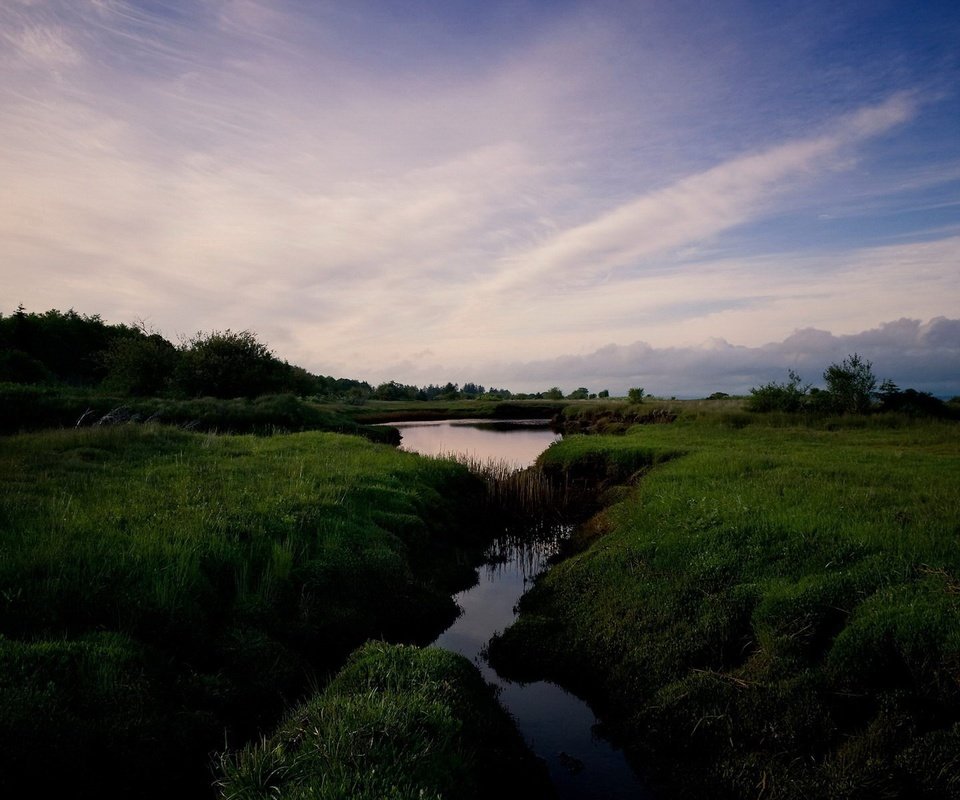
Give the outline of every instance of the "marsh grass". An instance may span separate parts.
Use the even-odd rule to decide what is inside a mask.
[[[483,481],[485,505],[491,515],[518,523],[529,523],[535,527],[539,520],[557,521],[562,520],[567,503],[561,487],[554,484],[542,469],[536,466],[520,468],[508,460],[493,458],[483,459],[469,454],[449,453],[436,456],[441,460],[452,461],[462,465]]]
[[[378,800],[385,798],[483,798],[508,790],[518,796],[550,797],[542,766],[538,766],[491,690],[467,660],[447,651],[369,643],[353,655],[349,662],[324,691],[292,711],[274,734],[221,759],[219,787],[223,800],[265,800],[269,798],[347,798]]]
[[[5,438],[0,454],[0,663],[35,665],[3,671],[0,699],[0,787],[14,794],[26,785],[126,797],[139,774],[150,777],[133,793],[142,796],[186,796],[203,791],[204,754],[227,736],[233,742],[272,722],[287,703],[340,666],[347,653],[369,637],[430,641],[457,612],[427,554],[470,537],[466,510],[479,507],[480,483],[459,464],[425,459],[356,438],[316,432],[268,437],[197,434],[149,424],[47,431]],[[136,735],[123,738],[135,718],[143,722]]]
[[[550,448],[540,460],[544,468],[573,475],[641,477],[604,511],[603,533],[584,551],[553,568],[521,602],[520,622],[490,647],[495,664],[524,679],[553,678],[579,689],[610,713],[637,763],[680,792],[738,798],[762,791],[763,797],[959,796],[957,749],[960,744],[960,549],[960,428],[950,423],[871,418],[863,425],[752,424],[732,427],[718,414],[661,426],[643,426],[622,437],[572,437]]]

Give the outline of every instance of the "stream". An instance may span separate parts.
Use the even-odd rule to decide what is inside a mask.
[[[500,702],[512,716],[532,751],[545,762],[559,798],[569,800],[590,798],[616,800],[654,797],[627,764],[622,752],[597,734],[598,721],[586,702],[550,682],[516,683],[501,678],[487,662],[483,650],[493,634],[508,627],[514,621],[516,604],[538,574],[545,570],[569,529],[561,527],[532,541],[497,540],[487,553],[490,562],[480,568],[478,584],[454,596],[462,615],[432,644],[471,658],[488,682],[498,687]],[[506,461],[516,468],[529,467],[543,450],[560,437],[543,424],[520,421],[514,426],[471,420],[434,422],[392,423],[403,435],[401,448],[426,455],[462,454],[473,459]]]

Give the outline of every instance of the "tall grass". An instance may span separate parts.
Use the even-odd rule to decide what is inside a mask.
[[[233,742],[274,720],[286,703],[341,664],[348,652],[371,636],[429,642],[456,614],[438,555],[470,536],[472,517],[479,525],[479,482],[460,465],[425,459],[356,438],[321,432],[265,437],[200,434],[156,426],[128,425],[51,431],[5,438],[0,452],[0,663],[19,666],[0,673],[0,788],[13,794],[28,785],[106,796],[128,796],[139,772],[150,778],[132,794],[147,796],[202,794],[206,751],[223,744],[224,730]],[[116,673],[107,680],[90,668],[98,659]],[[124,736],[136,714],[143,724],[136,735]],[[131,687],[138,687],[136,707],[127,701]]]
[[[561,520],[566,506],[566,498],[561,488],[554,484],[542,469],[536,466],[520,468],[508,460],[493,458],[483,459],[469,454],[451,453],[438,456],[440,460],[451,460],[464,466],[483,481],[485,504],[490,513],[512,519],[534,523],[539,520]]]
[[[481,798],[508,791],[516,796],[547,797],[551,796],[542,766],[538,766],[478,672],[461,656],[438,649],[423,650],[370,643],[353,655],[348,665],[324,691],[292,711],[273,735],[221,759],[220,789],[223,800],[265,800],[278,797],[377,800],[384,798]]]

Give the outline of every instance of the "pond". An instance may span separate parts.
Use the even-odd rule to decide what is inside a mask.
[[[492,635],[513,623],[516,603],[540,572],[544,571],[569,529],[560,527],[539,536],[537,540],[523,542],[500,540],[494,543],[487,554],[491,563],[480,568],[478,584],[454,596],[463,613],[433,644],[461,654],[473,661],[488,682],[498,687],[501,704],[508,710],[533,751],[546,762],[558,796],[567,800],[591,798],[618,800],[653,797],[631,770],[622,753],[597,734],[598,720],[585,702],[550,682],[519,684],[501,678],[487,662],[483,652]],[[514,425],[466,421],[393,423],[401,432],[403,449],[430,455],[462,454],[481,461],[506,460],[518,468],[529,466],[544,449],[559,438],[545,423],[518,422]]]

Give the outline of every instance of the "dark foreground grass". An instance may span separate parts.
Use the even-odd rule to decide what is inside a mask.
[[[627,437],[575,437],[551,448],[542,461],[573,470],[584,459],[595,473],[607,453],[610,473],[627,473],[635,463],[660,461],[630,491],[620,494],[592,529],[608,532],[582,552],[555,567],[521,603],[520,621],[490,648],[496,664],[523,678],[549,677],[575,687],[607,710],[635,763],[668,789],[666,797],[959,797],[960,786],[960,427],[944,423],[914,423],[890,418],[847,429],[730,424],[719,415],[712,419],[636,428]]]
[[[291,712],[273,735],[223,760],[221,786],[223,800],[298,800],[302,798],[376,800],[425,798],[466,800],[500,796],[541,798],[552,796],[543,766],[537,763],[489,687],[466,659],[448,651],[370,643],[354,654],[345,668],[325,690]]]
[[[460,465],[422,458],[353,437],[316,433],[264,437],[203,435],[149,424],[25,434],[0,440],[0,796],[58,793],[78,797],[188,797],[210,793],[210,752],[241,744],[259,728],[273,725],[285,706],[340,667],[348,652],[370,637],[427,642],[455,616],[443,554],[470,536],[462,521],[480,500],[483,486]]]

